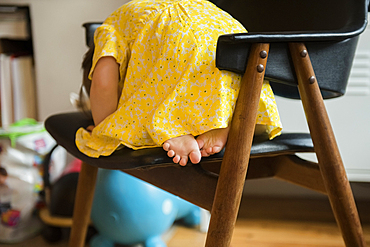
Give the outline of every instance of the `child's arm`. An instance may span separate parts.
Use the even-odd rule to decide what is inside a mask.
[[[97,63],[93,73],[90,94],[91,111],[95,125],[96,126],[108,116],[114,112],[117,108],[119,97],[120,92],[118,92],[119,72],[119,66],[116,61],[113,57],[101,57]]]

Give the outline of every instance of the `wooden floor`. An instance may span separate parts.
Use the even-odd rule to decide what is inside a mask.
[[[232,247],[324,247],[343,247],[344,244],[331,212],[329,204],[326,200],[307,200],[248,198],[244,198],[241,207],[232,242]],[[199,247],[204,246],[205,234],[196,229],[175,225],[167,235],[168,241],[167,240],[168,247]],[[370,202],[358,202],[358,207],[364,230],[365,238],[368,246],[370,246]],[[23,243],[12,245],[0,244],[1,247],[67,247],[67,240],[55,244],[49,244],[44,241],[40,235]]]
[[[238,219],[232,241],[231,247],[336,247],[343,247],[345,246],[332,213],[329,202],[325,200],[287,199],[244,198],[242,202]],[[183,227],[177,227],[173,236],[168,243],[168,247],[200,247],[204,246],[205,234]],[[370,247],[370,202],[358,202],[357,204],[361,220],[362,220],[364,233],[367,245]]]
[[[263,220],[245,220],[243,219],[238,221],[234,233],[231,246],[234,247],[317,247],[321,246],[330,247],[342,247],[345,245],[335,224],[331,224],[308,222],[304,223],[300,222],[269,221]],[[198,247],[204,246],[204,234],[185,228],[177,228],[175,234],[168,244],[168,247],[187,247],[191,246]],[[367,235],[367,245],[370,245],[370,229],[368,226],[366,229]]]

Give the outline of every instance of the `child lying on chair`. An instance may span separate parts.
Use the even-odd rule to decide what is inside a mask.
[[[185,166],[189,160],[195,164],[200,162],[201,158],[220,152],[226,144],[231,118],[240,87],[241,76],[232,72],[218,70],[215,66],[215,55],[218,36],[225,34],[247,32],[239,22],[207,0],[133,0],[114,11],[95,32],[94,41],[95,46],[86,55],[83,65],[86,77],[83,84],[90,97],[91,111],[95,126],[87,129],[80,128],[76,134],[76,144],[80,151],[91,157],[108,156],[121,146],[138,149],[162,146],[168,156],[173,158],[173,162]],[[281,133],[281,125],[273,93],[268,82],[265,80],[261,93],[256,126],[256,132],[267,132],[271,139]]]

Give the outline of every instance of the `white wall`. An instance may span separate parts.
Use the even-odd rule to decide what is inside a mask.
[[[60,1],[56,0],[0,0],[0,4],[25,4],[30,5],[35,58],[39,120],[42,121],[48,116],[55,113],[74,110],[69,100],[69,94],[72,92],[78,92],[81,81],[81,63],[83,55],[86,50],[84,35],[83,23],[93,21],[103,21],[112,12],[128,0],[64,0]]]
[[[370,25],[368,25],[366,30],[360,37],[350,77],[346,94],[342,97],[325,101],[326,106],[342,157],[350,181],[365,182],[370,182],[370,130],[369,126],[370,118]],[[291,132],[307,131],[308,130],[301,102],[278,98],[277,103],[279,108],[284,130]]]

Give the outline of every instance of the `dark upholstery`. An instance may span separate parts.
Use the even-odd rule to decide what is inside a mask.
[[[345,93],[358,39],[357,37],[339,41],[327,42],[329,41],[311,42],[305,43],[309,52],[313,67],[321,89],[323,97],[326,99],[341,96]],[[297,81],[290,55],[287,43],[279,42],[271,43],[268,64],[266,71],[265,78],[269,80],[275,95],[296,99],[300,98],[297,87]],[[220,37],[218,43],[216,65],[218,68],[232,71],[240,73],[244,72],[248,56],[248,48],[255,39],[253,34],[250,36],[242,34],[243,35],[228,35]],[[338,60],[339,56],[342,59]]]
[[[238,20],[247,28],[249,32],[257,32],[262,33],[269,32],[273,32],[277,35],[289,36],[293,33],[300,36],[300,40],[308,41],[317,40],[330,40],[338,38],[343,39],[359,35],[366,26],[368,0],[351,1],[345,0],[337,0],[333,1],[329,0],[324,1],[320,0],[302,0],[298,1],[290,0],[281,1],[271,0],[210,0],[220,8],[225,10]]]
[[[233,34],[224,36],[219,39],[217,58],[217,68],[243,73],[246,65],[248,48],[252,42],[264,42],[271,43],[269,58],[265,76],[270,82],[276,95],[295,99],[299,98],[295,73],[286,42],[305,42],[324,98],[332,98],[344,95],[359,34],[364,31],[367,24],[367,12],[368,0],[356,1],[349,1],[343,0],[333,1],[311,0],[290,1],[261,0],[257,1],[253,0],[216,0],[211,1],[228,12],[242,23],[248,29],[249,34]],[[259,12],[254,9],[264,10]]]
[[[93,43],[94,33],[98,26],[99,27],[102,23],[100,22],[94,22],[90,23],[87,23],[83,24],[83,26],[85,29],[85,42],[87,46],[91,46]]]
[[[174,165],[171,158],[167,157],[166,152],[161,148],[153,148],[134,151],[128,148],[124,148],[117,151],[111,156],[96,158],[91,158],[79,152],[75,144],[75,133],[79,127],[86,127],[93,123],[83,114],[78,112],[74,113],[70,113],[54,115],[48,118],[44,124],[49,133],[57,140],[59,145],[63,146],[69,153],[91,165],[103,168],[116,169],[128,169],[149,167],[156,166],[169,166]],[[286,134],[269,141],[266,137],[262,136],[255,139],[251,153],[252,157],[269,156],[280,155],[284,153],[288,153],[292,154],[296,152],[313,152],[313,145],[309,134]],[[212,162],[222,160],[223,152],[201,160],[205,162]]]

